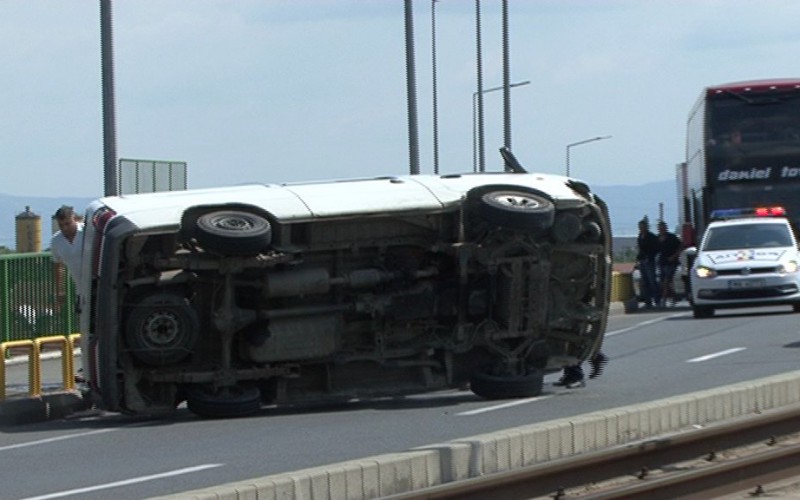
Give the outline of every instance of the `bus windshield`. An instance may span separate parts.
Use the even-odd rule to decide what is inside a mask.
[[[797,185],[790,183],[730,183],[726,185],[717,187],[714,191],[716,204],[714,208],[719,209],[735,208],[744,206],[749,207],[764,205],[767,199],[769,205],[777,205],[785,207],[787,212],[792,215],[800,213],[800,198]]]
[[[783,94],[764,96],[752,95],[741,95],[734,92],[724,92],[709,98],[708,106],[707,137],[709,168],[712,172],[719,172],[729,168],[744,169],[774,167],[775,171],[769,177],[775,176],[779,168],[785,166],[800,167],[800,97],[796,94]]]

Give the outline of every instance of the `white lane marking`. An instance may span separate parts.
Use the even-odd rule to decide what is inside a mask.
[[[741,351],[746,350],[746,347],[736,347],[738,348],[733,348],[699,357],[690,359],[685,362],[691,363],[694,362],[700,362],[708,360],[727,355]]]
[[[605,337],[607,337],[624,333],[652,324],[676,317],[686,316],[688,313],[676,313],[672,314],[637,323],[629,327],[618,330],[611,331],[605,333]]]
[[[0,451],[4,451],[17,448],[22,448],[32,446],[36,446],[69,439],[85,437],[90,435],[99,434],[116,431],[120,428],[109,428],[81,433],[62,436],[22,443],[12,445],[0,446]]]
[[[498,410],[520,405],[542,400],[554,397],[551,395],[546,396],[541,396],[519,400],[492,406],[456,413],[455,416],[469,416]]]
[[[29,497],[22,500],[42,500],[80,494],[95,491],[149,481],[169,477],[201,471],[207,469],[220,467],[225,464],[204,464],[201,465],[155,474],[93,486],[75,489],[34,497]]]

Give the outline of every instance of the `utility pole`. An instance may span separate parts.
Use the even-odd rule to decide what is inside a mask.
[[[111,0],[100,0],[101,50],[102,107],[103,125],[104,173],[104,188],[106,196],[118,195],[116,138],[115,117],[114,82],[113,59],[112,23]]]
[[[433,135],[433,173],[439,175],[438,133],[438,106],[437,81],[436,24],[436,2],[439,0],[431,0],[431,19],[432,59],[432,93],[433,99],[432,103]]]
[[[476,59],[477,63],[477,88],[476,92],[477,98],[477,138],[478,160],[476,171],[481,172],[485,172],[484,135],[484,131],[483,96],[481,35],[480,0],[476,0],[475,4],[476,12],[476,47],[477,55]]]
[[[511,152],[511,146],[510,89],[509,44],[508,21],[508,0],[503,0],[502,5],[502,31],[503,53],[503,85],[504,89],[503,96],[504,136],[504,146]],[[510,167],[506,164],[504,170],[509,171]]]
[[[417,105],[415,75],[414,46],[413,39],[413,17],[412,0],[405,0],[405,30],[406,52],[407,88],[408,121],[409,139],[409,167],[411,175],[420,174],[417,114]]]

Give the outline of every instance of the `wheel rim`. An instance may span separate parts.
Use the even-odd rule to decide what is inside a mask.
[[[224,214],[210,219],[209,222],[212,226],[223,230],[232,231],[243,231],[251,229],[255,227],[253,220],[242,215],[234,216]]]
[[[157,311],[150,315],[144,322],[142,331],[143,335],[142,338],[154,347],[162,347],[171,345],[179,336],[181,331],[180,322],[176,315],[169,311]]]
[[[137,301],[129,311],[126,318],[126,344],[136,358],[148,364],[162,365],[180,361],[190,354],[195,346],[199,330],[199,318],[185,298],[179,296],[175,293],[154,292]]]
[[[543,206],[535,199],[520,193],[498,193],[492,196],[492,200],[499,205],[512,208],[527,210],[536,209]]]

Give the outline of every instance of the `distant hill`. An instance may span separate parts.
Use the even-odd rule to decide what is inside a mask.
[[[659,203],[663,203],[664,218],[673,230],[677,222],[677,196],[675,182],[670,180],[651,183],[635,186],[608,186],[592,185],[593,190],[602,197],[609,206],[614,236],[632,236],[637,234],[637,223],[646,214],[652,223],[659,219]],[[34,213],[40,216],[42,221],[42,249],[48,249],[52,233],[51,218],[54,212],[63,204],[72,205],[81,213],[90,202],[91,198],[62,197],[56,198],[16,196],[0,193],[0,246],[15,248],[15,224],[16,216],[25,211],[27,206]]]
[[[613,236],[635,236],[638,232],[638,223],[646,214],[651,223],[651,229],[655,229],[655,222],[661,218],[667,222],[671,230],[675,232],[678,221],[678,213],[677,208],[678,198],[676,180],[668,180],[633,186],[608,186],[592,185],[592,189],[608,203],[612,225]],[[663,204],[663,214],[659,214],[660,204]]]

